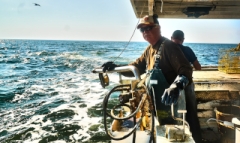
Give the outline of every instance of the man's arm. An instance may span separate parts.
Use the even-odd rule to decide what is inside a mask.
[[[166,52],[167,58],[165,59],[169,60],[169,62],[176,73],[177,75],[176,79],[173,81],[169,88],[165,89],[165,90],[162,96],[162,103],[166,104],[164,105],[169,105],[176,104],[178,100],[180,93],[180,91],[184,89],[188,84],[192,82],[192,68],[189,62],[184,55],[182,51],[175,43],[170,42],[165,44],[167,44],[165,48],[164,46]]]
[[[130,65],[135,66],[139,71],[140,75],[144,73],[145,73],[146,69],[147,62],[146,59],[147,58],[150,46],[148,46],[145,50],[143,54],[137,59],[135,59],[137,60],[129,64]],[[123,74],[124,76],[128,76],[124,73]]]
[[[198,60],[195,54],[191,48],[186,46],[183,47],[187,49],[189,53],[188,52],[190,61],[192,63],[194,68],[196,69],[194,70],[201,70],[201,65]]]
[[[193,62],[193,65],[196,71],[197,70],[201,70],[201,65],[197,59]]]
[[[140,75],[144,73],[145,73],[146,67],[146,62],[145,57],[146,59],[146,54],[148,50],[146,50],[150,47],[148,47],[141,56],[141,57],[136,60],[136,61],[129,64],[127,65],[131,65],[136,67],[139,71]],[[115,67],[128,66],[126,65],[118,65],[113,62],[109,61],[111,62],[107,62],[102,65],[103,71],[106,72],[104,71],[109,71],[115,69]],[[121,72],[122,75],[128,77],[132,77],[135,75],[130,71],[126,72]]]
[[[171,66],[174,70],[176,74],[176,76],[179,75],[184,75],[189,81],[190,84],[192,81],[192,67],[189,62],[186,58],[182,51],[178,45],[171,41],[167,41],[169,42],[165,42],[164,52],[165,56],[167,56],[166,58],[169,62]],[[174,81],[169,81],[171,82],[170,84]],[[174,78],[176,78],[175,76]]]

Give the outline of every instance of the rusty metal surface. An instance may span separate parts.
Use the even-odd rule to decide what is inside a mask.
[[[217,124],[219,125],[218,128],[219,128],[220,138],[221,143],[235,143],[235,131],[233,127],[231,127],[227,126],[222,123]]]
[[[230,106],[222,106],[216,107],[216,117],[218,120],[227,121],[231,122],[233,117],[239,117],[240,119],[240,106],[234,105]]]

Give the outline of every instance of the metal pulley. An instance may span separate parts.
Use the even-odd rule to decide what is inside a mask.
[[[100,81],[102,87],[104,88],[109,85],[109,78],[107,74],[108,73],[99,73],[99,77]]]

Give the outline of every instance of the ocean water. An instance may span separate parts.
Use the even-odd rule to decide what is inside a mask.
[[[58,143],[71,142],[107,142],[109,139],[105,134],[102,122],[102,102],[104,97],[112,87],[118,84],[118,74],[109,74],[110,82],[110,86],[104,89],[102,88],[98,79],[98,75],[91,73],[92,69],[101,66],[105,61],[116,60],[116,63],[128,63],[133,61],[140,56],[148,44],[145,42],[132,42],[125,48],[128,42],[119,42],[77,41],[62,41],[40,40],[0,40],[0,142],[22,142],[39,143],[54,142]],[[216,66],[218,61],[218,50],[221,48],[232,48],[237,46],[237,44],[212,44],[186,43],[185,45],[190,46],[198,57],[198,59],[203,66],[211,65]],[[122,51],[124,52],[118,57]]]

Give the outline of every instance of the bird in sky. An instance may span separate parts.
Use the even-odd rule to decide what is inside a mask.
[[[36,6],[40,6],[40,5],[36,3],[32,3]]]

